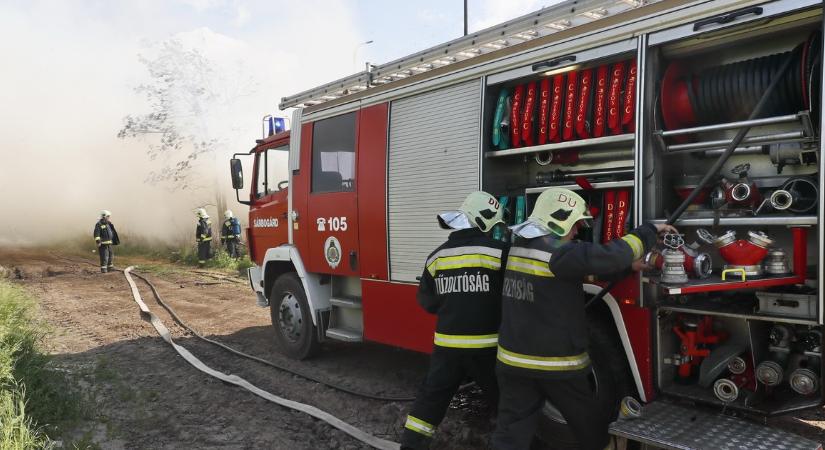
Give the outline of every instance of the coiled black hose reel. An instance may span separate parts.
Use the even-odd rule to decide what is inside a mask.
[[[683,61],[672,61],[668,66],[661,84],[661,108],[665,129],[672,130],[708,124],[744,120],[754,108],[786,59],[792,56],[791,69],[786,71],[757,118],[797,113],[804,110],[817,111],[820,84],[818,74],[821,69],[821,31],[815,31],[803,42],[790,51],[703,69],[696,72],[691,71],[689,65]]]

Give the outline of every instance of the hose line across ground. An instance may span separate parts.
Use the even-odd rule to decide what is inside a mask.
[[[151,290],[157,302],[168,312],[175,322],[198,338],[204,341],[222,348],[234,354],[289,373],[299,376],[308,380],[348,394],[374,400],[400,402],[405,402],[414,401],[416,397],[387,396],[365,393],[325,381],[311,375],[279,365],[271,361],[239,351],[221,342],[203,336],[183,321],[169,305],[164,301],[154,285],[145,277],[137,273],[131,273],[136,277],[144,281]]]
[[[332,383],[294,369],[289,368],[259,357],[242,352],[218,341],[206,337],[200,334],[186,323],[176,314],[175,310],[164,301],[153,283],[149,281],[146,277],[133,271],[130,274],[145,282],[152,292],[156,300],[171,316],[173,320],[196,337],[206,342],[219,347],[231,353],[294,375],[301,377],[305,379],[348,394],[368,399],[374,400],[394,402],[411,402],[415,400],[415,397],[409,396],[389,396],[366,393]],[[55,258],[74,263],[81,262],[92,265],[95,265],[87,261],[76,260],[53,254]],[[462,385],[461,390],[466,389],[469,385]],[[118,269],[113,269],[121,272],[123,271]],[[195,273],[205,273],[196,271]]]
[[[187,350],[174,342],[170,332],[159,318],[150,311],[148,307],[143,301],[133,278],[130,273],[134,268],[130,266],[123,271],[125,277],[130,286],[134,300],[138,305],[143,316],[151,323],[163,340],[169,344],[190,364],[197,369],[211,376],[226,382],[243,388],[269,401],[294,410],[302,412],[321,420],[353,437],[377,449],[384,450],[398,450],[400,444],[377,437],[363,431],[316,407],[283,398],[259,388],[239,376],[226,374],[209,367]]]

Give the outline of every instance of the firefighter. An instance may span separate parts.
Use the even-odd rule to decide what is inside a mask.
[[[503,262],[506,256],[506,244],[489,236],[493,228],[503,222],[503,209],[494,197],[484,192],[473,192],[464,201],[459,210],[441,213],[437,216],[440,227],[453,230],[447,241],[430,254],[426,262],[417,295],[418,303],[429,313],[437,315],[434,343],[429,370],[405,423],[401,445],[401,449],[419,449],[428,447],[433,434],[444,417],[450,401],[462,382],[469,376],[480,386],[494,411],[499,392],[495,380],[495,354],[501,309],[500,302]]]
[[[100,259],[100,267],[101,273],[106,273],[113,269],[113,255],[112,246],[119,245],[119,238],[114,225],[110,220],[111,214],[107,209],[100,212],[100,219],[95,225],[93,235],[97,246]]]
[[[237,258],[240,256],[238,247],[240,244],[240,239],[241,235],[240,224],[237,218],[235,218],[231,210],[226,210],[224,214],[225,221],[223,222],[220,239],[225,246],[226,250],[230,257]]]
[[[566,189],[550,188],[540,195],[530,216],[526,221],[511,228],[516,238],[508,254],[502,292],[502,320],[499,336],[496,370],[501,391],[496,429],[491,440],[495,450],[529,449],[543,404],[547,399],[560,411],[583,449],[604,449],[609,443],[607,428],[610,421],[608,412],[601,409],[588,378],[590,364],[583,284],[585,277],[626,275],[629,269],[639,270],[645,267],[640,258],[656,243],[658,233],[676,230],[668,225],[644,224],[622,237],[603,244],[576,241],[572,239],[591,217],[585,202],[579,195]]]
[[[197,211],[198,222],[196,228],[196,239],[198,250],[198,263],[199,267],[204,267],[207,260],[211,258],[211,246],[212,236],[211,221],[209,220],[209,216],[204,208],[198,208]]]

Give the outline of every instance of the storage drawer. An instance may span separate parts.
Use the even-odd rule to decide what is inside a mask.
[[[809,319],[816,319],[817,315],[817,295],[763,292],[756,292],[756,296],[759,302],[758,311],[761,314],[766,314]]]

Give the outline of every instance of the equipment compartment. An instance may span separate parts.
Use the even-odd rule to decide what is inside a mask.
[[[644,281],[656,287],[663,297],[723,291],[765,289],[818,283],[817,271],[813,268],[816,256],[815,237],[809,234],[809,227],[759,226],[720,227],[719,235],[713,235],[707,228],[680,226],[681,235],[674,237],[679,242],[665,242],[645,256],[653,269],[645,273]]]
[[[638,82],[635,54],[636,39],[610,44],[607,49],[554,57],[508,73],[489,76],[484,98],[482,147],[485,188],[493,192],[507,192],[513,194],[537,194],[550,185],[579,189],[578,180],[587,179],[590,187],[600,189],[632,186],[634,175],[634,135],[636,120],[636,89]]]
[[[647,90],[652,100],[647,103],[651,139],[647,144],[660,187],[650,211],[654,217],[663,217],[685,200],[740,130],[750,130],[715,179],[701,189],[681,219],[739,219],[784,218],[788,224],[813,224],[817,213],[820,186],[814,176],[820,170],[819,139],[819,109],[822,47],[821,16],[805,12],[744,29],[731,29],[653,48],[650,52],[650,78],[657,81]],[[787,66],[777,84],[760,109],[755,111],[760,99],[783,66]]]
[[[819,382],[822,371],[822,331],[820,327],[715,315],[686,313],[678,308],[661,307],[657,315],[658,360],[660,388],[664,394],[687,398],[699,402],[749,411],[765,415],[778,414],[817,405],[823,400],[821,387]]]
[[[643,153],[642,218],[663,222],[686,200],[693,199],[675,223],[682,234],[681,241],[648,256],[657,268],[646,274],[643,304],[671,305],[674,301],[714,313],[732,314],[732,309],[747,316],[797,319],[805,323],[820,323],[819,272],[817,268],[821,213],[819,175],[823,165],[820,155],[820,86],[822,58],[822,10],[811,9],[742,26],[735,26],[649,47],[643,78],[653,82],[645,84],[645,111]],[[811,295],[817,300],[805,305],[805,313],[781,310],[779,306],[758,308],[757,291],[772,295]],[[740,133],[746,133],[741,143],[710,181],[694,192],[736,137]],[[739,307],[724,304],[736,296]],[[709,295],[720,301],[707,302]]]

